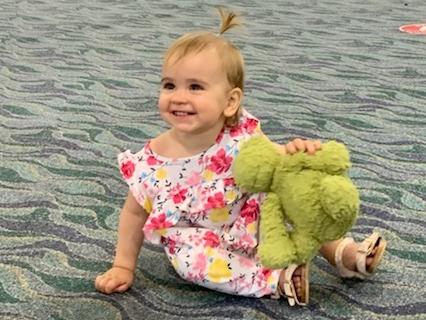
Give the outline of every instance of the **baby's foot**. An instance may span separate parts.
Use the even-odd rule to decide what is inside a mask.
[[[334,253],[334,262],[341,276],[349,278],[358,277],[356,278],[364,279],[372,274],[380,263],[386,248],[386,241],[377,233],[373,233],[363,241],[359,243],[354,242],[352,238],[346,238],[339,241]]]
[[[283,270],[280,275],[279,282],[280,294],[287,298],[291,306],[296,303],[302,305],[308,304],[309,289],[308,280],[308,267],[305,265],[296,266],[292,265]]]
[[[355,243],[348,244],[343,250],[342,260],[343,264],[348,270],[357,272],[357,263],[356,259],[358,250],[361,248],[361,243],[357,243],[353,242]],[[366,270],[370,270],[369,269],[374,259],[377,249],[377,247],[374,247],[370,254],[366,257]]]
[[[301,266],[298,266],[294,272],[291,279],[295,288],[297,296],[300,297],[301,297],[302,291],[302,270]],[[286,268],[281,272],[279,280],[279,284],[282,290],[284,291],[285,273]]]

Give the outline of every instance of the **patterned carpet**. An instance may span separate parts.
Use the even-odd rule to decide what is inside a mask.
[[[172,40],[184,32],[195,29],[213,29],[219,24],[213,1],[93,0],[1,0],[0,5],[0,319],[104,319],[426,319],[426,183],[426,61],[425,57],[426,37],[399,33],[398,28],[401,24],[425,22],[426,4],[423,0],[355,0],[232,1],[232,7],[245,17],[245,29],[233,31],[228,35],[242,50],[247,62],[247,86],[245,107],[263,120],[263,130],[275,141],[284,142],[297,136],[344,141],[350,148],[354,165],[350,172],[362,195],[362,215],[351,234],[359,240],[375,228],[389,239],[389,250],[377,274],[365,282],[340,279],[322,258],[315,258],[311,274],[311,303],[308,307],[290,309],[284,301],[235,297],[209,291],[180,281],[159,248],[146,245],[139,260],[136,284],[127,294],[107,296],[94,291],[93,278],[109,266],[116,238],[117,216],[127,190],[116,167],[116,153],[127,148],[136,151],[144,140],[157,134],[165,128],[156,111],[162,52]]]

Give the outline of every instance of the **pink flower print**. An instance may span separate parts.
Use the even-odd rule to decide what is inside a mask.
[[[211,231],[207,231],[203,238],[204,242],[206,246],[214,248],[218,247],[220,243],[219,236],[215,233]]]
[[[266,280],[272,273],[272,270],[268,268],[262,268],[261,270],[261,274],[265,277]]]
[[[234,126],[230,129],[230,135],[231,137],[235,137],[241,135],[242,133],[242,126],[243,125],[239,124]]]
[[[232,284],[231,282],[230,285],[234,292],[238,293],[239,291],[250,290],[249,287],[250,289],[253,285],[252,282],[247,280],[245,276],[243,276],[232,280]]]
[[[185,278],[189,281],[195,283],[202,283],[203,279],[205,279],[205,275],[201,274],[202,273],[196,274],[191,273],[193,272],[188,272],[188,273]]]
[[[176,241],[169,239],[168,242],[168,249],[170,254],[174,254],[176,250]]]
[[[218,144],[220,143],[222,139],[224,134],[224,131],[223,128],[219,134],[216,139],[216,143]]]
[[[225,178],[224,181],[224,186],[235,186],[235,182],[234,178]]]
[[[189,242],[191,242],[194,246],[198,246],[202,243],[202,239],[199,235],[195,234],[191,235],[189,235],[188,238]],[[196,230],[198,230],[197,228]]]
[[[193,172],[191,176],[186,180],[186,184],[190,186],[192,186],[200,184],[201,180],[201,176],[200,173],[194,172]]]
[[[242,236],[237,246],[244,249],[249,249],[254,247],[254,243],[253,239],[250,235],[246,234],[243,236]]]
[[[147,164],[151,166],[154,165],[162,164],[162,161],[160,161],[153,156],[154,155],[149,155],[146,161],[147,161]]]
[[[247,269],[255,267],[255,263],[250,259],[244,256],[238,256],[238,261],[241,266],[247,268]]]
[[[182,203],[186,198],[187,194],[187,190],[186,188],[182,188],[181,190],[181,186],[178,183],[171,191],[170,193],[175,204]]]
[[[263,284],[267,282],[268,278],[271,276],[272,272],[272,270],[267,268],[261,268],[258,273],[258,277],[257,282],[258,286],[263,286]]]
[[[259,212],[259,206],[258,202],[254,199],[248,200],[250,201],[245,202],[241,210],[240,215],[244,219],[246,224],[252,223],[253,222],[257,220]]]
[[[250,119],[246,119],[246,120],[242,125],[244,129],[245,129],[247,133],[253,133],[257,127],[258,125],[258,120],[248,118]]]
[[[162,213],[157,216],[158,217],[153,217],[149,223],[150,229],[163,229],[172,226],[172,224],[171,222],[166,220],[166,214],[164,213]]]
[[[128,179],[131,178],[135,170],[135,165],[132,161],[128,161],[126,162],[121,164],[120,170],[124,179]]]
[[[207,168],[217,174],[219,174],[223,172],[228,170],[230,167],[233,159],[231,156],[227,156],[224,149],[222,147],[216,154],[210,158],[211,163],[209,164]]]
[[[195,258],[195,261],[193,265],[194,271],[198,271],[200,274],[205,272],[205,271],[207,264],[207,259],[206,255],[202,253],[198,253]]]
[[[207,202],[205,206],[206,209],[222,208],[226,206],[225,205],[224,194],[219,192],[218,192],[214,194],[214,195],[207,198]]]

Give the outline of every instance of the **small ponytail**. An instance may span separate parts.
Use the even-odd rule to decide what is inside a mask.
[[[230,11],[229,11],[222,7],[217,8],[221,17],[221,24],[219,34],[220,36],[228,30],[237,26],[241,26],[241,23],[239,17],[234,13]]]

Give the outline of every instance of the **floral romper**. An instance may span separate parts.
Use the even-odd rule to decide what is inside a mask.
[[[279,275],[282,270],[272,270],[261,265],[256,254],[257,238],[260,204],[265,194],[260,193],[250,194],[241,191],[235,184],[231,169],[233,160],[238,153],[241,144],[253,135],[260,133],[259,121],[244,110],[238,125],[231,128],[224,128],[217,138],[216,143],[207,150],[197,155],[185,158],[171,159],[156,154],[151,150],[149,141],[137,154],[132,154],[129,150],[117,156],[123,178],[128,183],[130,190],[137,201],[149,214],[143,229],[147,241],[163,245],[168,258],[177,272],[182,278],[205,287],[230,294],[258,297],[269,295],[276,295]]]

